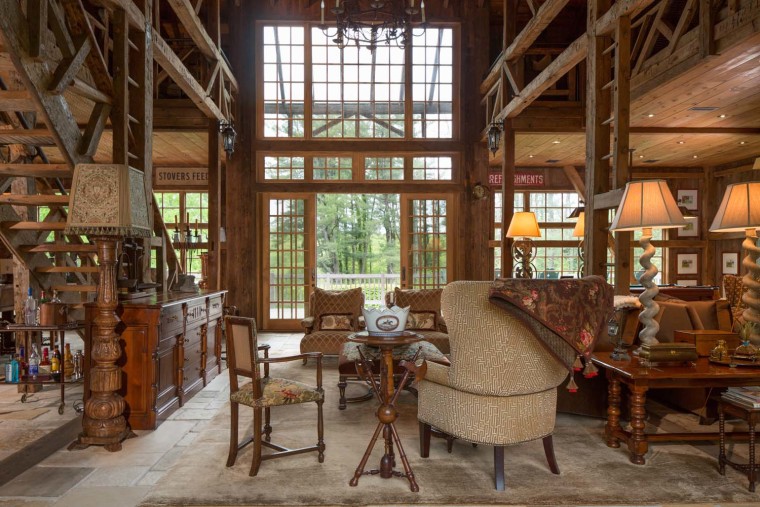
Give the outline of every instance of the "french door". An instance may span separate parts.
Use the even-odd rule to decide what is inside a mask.
[[[315,251],[314,218],[315,196],[311,194],[264,194],[266,215],[263,226],[265,249],[263,253],[264,266],[263,295],[263,329],[280,330],[298,329],[300,321],[306,316],[308,301],[313,281]]]
[[[316,283],[316,195],[305,193],[272,194],[263,194],[265,215],[263,219],[263,261],[262,300],[263,304],[262,329],[273,330],[298,330],[300,321],[308,314],[309,297]],[[440,288],[453,279],[453,238],[448,233],[454,229],[452,206],[452,196],[448,194],[400,194],[400,279],[402,288]]]

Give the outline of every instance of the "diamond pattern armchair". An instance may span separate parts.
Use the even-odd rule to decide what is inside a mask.
[[[555,461],[552,440],[556,412],[557,386],[565,380],[568,373],[565,367],[547,351],[531,331],[516,318],[488,302],[489,282],[451,282],[442,291],[441,306],[447,322],[451,352],[449,367],[427,361],[427,373],[418,386],[418,418],[420,422],[420,451],[423,458],[429,457],[431,426],[453,437],[474,443],[494,446],[494,465],[497,489],[504,490],[504,446],[543,438],[545,453],[552,472],[558,474],[559,470]]]
[[[446,323],[441,311],[441,294],[444,289],[401,289],[396,287],[393,292],[386,293],[385,301],[388,306],[396,305],[403,308],[410,307],[410,312],[406,328],[414,331],[423,336],[423,339],[432,344],[444,354],[448,354],[450,350]]]
[[[363,325],[362,309],[364,301],[364,294],[360,287],[342,291],[334,291],[315,288],[309,299],[310,316],[302,320],[301,325],[305,330],[305,334],[300,343],[300,353],[315,352],[320,352],[326,355],[338,356],[349,335],[362,329]]]

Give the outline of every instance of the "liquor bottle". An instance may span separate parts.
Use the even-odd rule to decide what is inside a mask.
[[[5,383],[11,383],[12,381],[12,356],[9,356],[9,359],[5,366]]]
[[[24,317],[25,325],[30,326],[36,325],[37,321],[37,302],[33,296],[33,292],[31,286],[28,289],[28,296],[25,302],[24,307]]]
[[[55,381],[59,381],[61,376],[60,367],[60,357],[53,353],[51,360],[51,364],[50,369],[52,377]],[[56,349],[57,351],[57,346]]]
[[[75,366],[69,343],[65,343],[65,347],[63,367],[64,373],[64,378],[67,380],[71,379],[74,374],[75,370]]]
[[[17,357],[14,357],[11,362],[12,370],[12,377],[11,382],[13,383],[17,383],[19,382],[20,374],[20,365],[18,360]]]
[[[81,350],[78,349],[75,354],[73,360],[74,368],[74,372],[73,374],[75,379],[79,379],[83,377],[84,361],[84,357]]]
[[[30,354],[29,359],[28,374],[31,379],[36,379],[39,375],[39,369],[40,359],[39,354],[37,350],[36,344],[32,344],[32,351]]]
[[[58,295],[58,291],[57,290],[53,290],[53,294],[52,298],[50,302],[53,303],[61,303],[61,301]]]
[[[40,376],[45,376],[50,375],[51,371],[51,362],[49,356],[49,351],[48,347],[43,347],[43,351],[42,358],[39,364],[39,370],[38,372]]]
[[[18,359],[19,364],[20,374],[24,374],[26,371],[26,361],[25,348],[22,344],[19,348]]]
[[[47,298],[44,290],[43,289],[40,293],[39,303],[41,306],[41,304],[49,302],[49,299]]]

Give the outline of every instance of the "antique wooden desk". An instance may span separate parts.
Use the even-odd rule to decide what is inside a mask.
[[[629,361],[612,361],[609,352],[598,352],[593,359],[594,363],[605,370],[609,381],[608,390],[608,415],[605,430],[606,443],[610,447],[618,448],[620,441],[626,442],[630,453],[630,461],[635,464],[645,464],[645,458],[650,442],[671,441],[718,440],[718,433],[666,433],[648,434],[644,432],[646,416],[646,393],[650,389],[701,387],[706,388],[721,388],[735,386],[757,385],[760,381],[760,368],[750,367],[731,367],[710,363],[708,358],[700,357],[693,366],[681,365],[660,365],[647,368],[639,365],[638,358],[634,357]],[[630,392],[630,417],[631,431],[624,431],[620,425],[621,383],[627,385]]]
[[[379,421],[374,433],[349,485],[356,486],[361,476],[379,474],[381,478],[404,477],[409,480],[411,492],[418,492],[419,488],[407,459],[394,423],[398,416],[395,403],[409,376],[409,372],[405,374],[398,386],[394,386],[394,378],[393,349],[399,346],[408,345],[421,341],[422,337],[414,332],[406,331],[402,336],[388,337],[373,336],[365,331],[349,335],[348,340],[354,342],[379,347],[382,353],[382,362],[380,366],[380,373],[381,377],[379,387],[375,382],[374,377],[371,372],[367,372],[366,380],[371,383],[374,392],[381,404],[376,411]],[[385,451],[380,463],[380,468],[366,471],[364,469],[381,430],[385,441]],[[395,462],[394,447],[394,441],[405,472],[394,471]]]

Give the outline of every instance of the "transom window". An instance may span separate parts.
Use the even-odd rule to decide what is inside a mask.
[[[392,45],[381,45],[371,52],[365,48],[349,45],[341,49],[319,27],[309,24],[284,26],[262,25],[262,65],[263,133],[264,137],[349,138],[454,138],[454,77],[456,73],[454,58],[455,32],[453,28],[433,27],[415,29],[410,46],[405,49]]]

